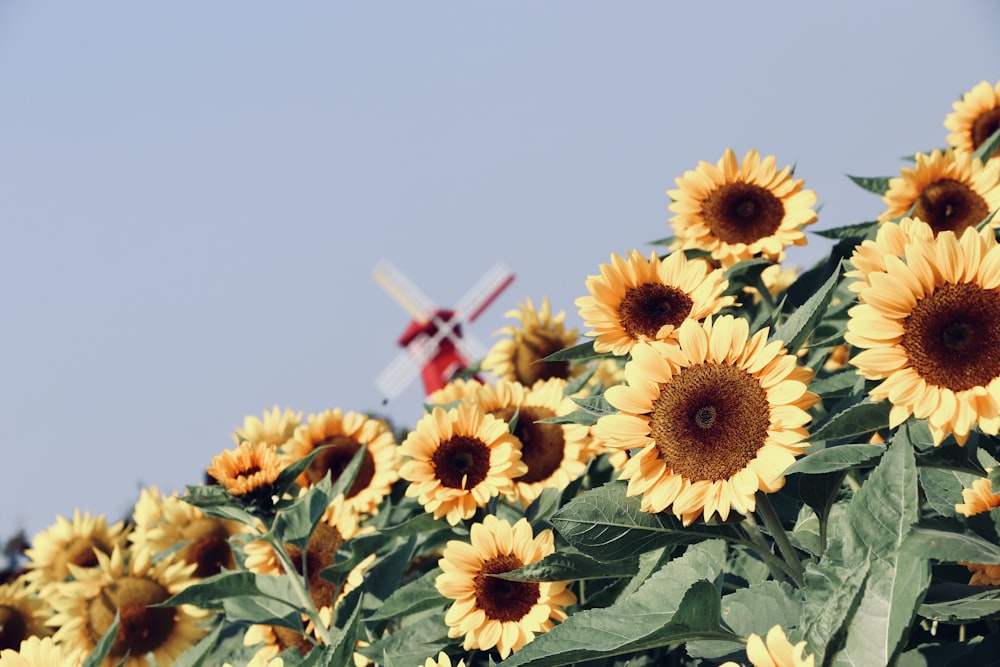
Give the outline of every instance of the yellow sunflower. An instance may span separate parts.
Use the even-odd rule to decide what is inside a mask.
[[[972,158],[970,154],[949,148],[945,151],[935,150],[928,154],[917,154],[913,168],[902,168],[900,177],[890,179],[889,187],[882,199],[888,208],[877,220],[884,222],[906,215],[918,218],[930,225],[935,234],[945,231],[952,231],[959,235],[966,227],[975,227],[1000,206],[1000,161],[991,161],[984,166],[980,160]],[[1000,225],[995,219],[993,226]]]
[[[906,217],[896,222],[888,222],[879,226],[875,239],[867,239],[854,247],[850,260],[851,268],[844,273],[845,278],[852,280],[847,286],[851,291],[858,292],[868,285],[868,275],[874,272],[884,272],[886,268],[885,258],[891,255],[901,257],[905,254],[907,245],[916,241],[931,241],[935,234],[930,225],[919,219]]]
[[[850,360],[864,378],[882,381],[870,391],[871,398],[891,401],[890,427],[898,426],[911,415],[927,420],[937,445],[951,433],[963,445],[976,422],[982,432],[996,435],[1000,425],[1000,250],[991,230],[980,232],[968,227],[959,240],[953,232],[941,232],[934,240],[908,244],[904,259],[891,254],[885,258],[886,271],[868,273],[867,282],[858,292],[859,304],[850,309],[845,341],[862,350]]]
[[[527,467],[521,460],[519,441],[509,433],[505,422],[490,415],[475,405],[461,404],[447,411],[439,407],[424,415],[400,447],[400,455],[410,458],[400,467],[400,476],[409,482],[405,495],[417,498],[421,505],[436,518],[444,516],[453,526],[463,519],[472,519],[478,507],[484,507],[491,497],[513,492],[513,479],[527,473]]]
[[[962,99],[953,103],[953,111],[945,118],[944,126],[951,131],[946,140],[949,145],[971,154],[1000,127],[1000,81],[993,87],[988,81],[984,80],[963,95]],[[997,157],[996,151],[990,158]]]
[[[780,625],[776,625],[767,632],[766,641],[753,632],[748,638],[746,651],[748,659],[754,667],[813,667],[815,659],[813,654],[804,655],[807,643],[803,640],[794,645],[789,641]],[[736,662],[727,662],[719,667],[740,667]]]
[[[815,191],[802,189],[804,180],[794,180],[789,166],[777,171],[775,156],[768,156],[762,161],[757,151],[749,150],[740,164],[731,148],[726,150],[716,166],[703,161],[693,170],[674,180],[678,188],[667,192],[673,201],[669,208],[675,215],[670,219],[676,238],[673,249],[699,249],[707,251],[726,268],[739,261],[760,256],[777,263],[784,259],[785,248],[791,245],[806,245],[806,238],[801,228],[817,221],[817,213],[811,208],[817,201]]]
[[[807,389],[813,371],[797,365],[796,357],[788,354],[780,341],[767,342],[767,328],[749,337],[748,321],[727,315],[700,323],[689,321],[681,324],[678,346],[655,342],[637,346],[625,370],[627,385],[609,388],[604,396],[620,413],[602,417],[595,426],[595,435],[610,446],[633,450],[620,475],[628,481],[627,495],[642,495],[641,509],[656,513],[668,508],[688,526],[700,515],[707,521],[717,514],[725,521],[732,510],[744,515],[754,510],[757,491],[775,492],[785,484],[782,473],[806,447],[808,410],[819,398]]]
[[[213,457],[211,465],[206,469],[207,473],[224,486],[229,493],[236,496],[251,494],[268,494],[272,485],[277,479],[284,466],[282,460],[274,449],[265,443],[257,443],[243,442],[232,450],[226,450]]]
[[[985,512],[1000,506],[1000,495],[992,492],[991,483],[988,478],[981,478],[974,481],[972,488],[962,489],[963,503],[954,505],[956,513],[969,517]],[[962,564],[966,565],[972,574],[969,584],[981,586],[1000,586],[1000,565],[995,565],[972,563],[961,561]]]
[[[321,447],[327,447],[315,457],[308,468],[299,476],[298,481],[303,488],[309,488],[329,475],[334,483],[361,447],[367,445],[360,468],[347,494],[348,502],[359,512],[373,514],[398,478],[395,437],[389,425],[382,419],[372,418],[360,413],[344,411],[339,408],[308,416],[306,424],[300,426],[280,450],[286,465],[302,458]]]
[[[441,388],[430,393],[427,397],[425,403],[429,406],[438,406],[447,409],[461,402],[474,397],[484,385],[482,381],[472,378],[454,378]]]
[[[133,510],[133,530],[129,537],[134,546],[148,548],[154,556],[182,544],[178,552],[182,561],[196,564],[193,577],[202,578],[217,574],[222,568],[231,569],[235,567],[232,550],[228,541],[231,536],[248,531],[248,527],[238,522],[208,516],[200,509],[184,501],[176,494],[163,497],[155,485],[142,490]]]
[[[436,659],[428,657],[422,667],[465,667],[464,659],[460,659],[458,662],[453,664],[450,657],[446,653],[441,651]]]
[[[575,594],[567,588],[568,582],[517,582],[489,576],[508,572],[539,560],[555,551],[552,530],[544,530],[534,537],[530,524],[523,517],[514,524],[487,514],[481,523],[474,524],[470,531],[470,542],[449,540],[439,564],[442,572],[435,580],[436,589],[445,597],[455,600],[446,613],[445,621],[449,627],[449,638],[464,637],[463,646],[466,650],[473,649],[486,650],[496,647],[502,659],[534,639],[534,635],[546,632],[567,617],[564,607],[577,603]]]
[[[514,480],[514,492],[512,496],[526,506],[538,497],[544,488],[551,487],[562,489],[582,473],[593,453],[590,447],[590,427],[577,424],[543,423],[539,420],[570,414],[579,407],[564,394],[568,382],[560,377],[537,381],[530,389],[518,382],[498,380],[495,385],[483,385],[474,399],[483,410],[509,424],[516,417],[513,433],[520,443],[521,460],[527,467],[527,472]]]
[[[82,514],[75,509],[72,522],[61,516],[57,517],[55,524],[37,534],[32,541],[32,546],[24,551],[29,560],[26,566],[28,570],[26,576],[28,581],[41,587],[63,580],[70,574],[69,566],[91,567],[98,564],[97,551],[108,555],[116,546],[124,544],[127,537],[127,529],[122,521],[109,526],[104,515],[91,516],[89,512]]]
[[[609,352],[621,356],[627,355],[637,343],[652,340],[673,340],[681,323],[688,319],[701,320],[734,303],[734,297],[722,295],[728,284],[721,269],[713,269],[705,259],[688,260],[683,252],[675,252],[660,260],[654,251],[648,258],[633,249],[626,258],[611,254],[611,263],[600,265],[600,275],[588,276],[586,283],[589,295],[577,298],[575,302],[586,327],[592,327],[585,335],[594,338],[594,349],[598,352]]]
[[[85,656],[84,651],[55,644],[51,637],[44,637],[32,636],[22,641],[17,649],[6,649],[0,650],[0,667],[75,667],[81,664]]]
[[[111,626],[117,613],[120,617],[118,631],[104,666],[117,665],[129,653],[125,667],[148,667],[146,655],[151,655],[157,664],[169,665],[207,632],[199,624],[209,612],[190,606],[164,607],[151,606],[165,601],[195,581],[191,576],[195,565],[182,562],[170,555],[153,563],[149,550],[133,550],[127,554],[117,546],[110,555],[98,552],[98,567],[83,568],[70,565],[75,581],[58,583],[51,598],[57,613],[48,622],[58,628],[53,638],[58,643],[90,653],[98,641]]]
[[[0,649],[18,649],[22,642],[30,637],[45,637],[53,632],[45,623],[51,615],[51,611],[36,587],[28,582],[23,575],[8,583],[0,585]]]
[[[565,329],[565,310],[553,316],[548,297],[543,299],[541,309],[536,309],[530,298],[520,305],[520,310],[509,310],[504,317],[518,319],[521,326],[509,325],[499,330],[496,334],[504,334],[508,337],[496,342],[481,363],[482,370],[489,372],[499,379],[515,381],[527,386],[533,385],[536,381],[553,377],[566,378],[583,369],[579,366],[573,366],[568,362],[540,362],[543,358],[575,344],[579,337],[577,329]]]
[[[270,412],[265,408],[262,419],[252,415],[245,417],[242,428],[236,428],[232,436],[234,443],[238,445],[245,441],[257,443],[265,443],[272,447],[278,447],[285,443],[293,434],[302,421],[302,412],[294,412],[288,407],[282,412],[276,404]]]

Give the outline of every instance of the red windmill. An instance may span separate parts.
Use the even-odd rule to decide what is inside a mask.
[[[372,272],[376,280],[414,318],[397,341],[404,350],[376,379],[376,385],[387,399],[397,396],[420,370],[427,395],[445,386],[449,380],[485,354],[482,344],[468,335],[463,336],[461,325],[475,321],[478,317],[514,279],[514,275],[505,264],[496,264],[462,297],[454,309],[440,308],[390,262],[382,259]]]

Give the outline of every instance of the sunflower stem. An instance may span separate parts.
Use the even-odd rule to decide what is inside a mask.
[[[799,587],[804,587],[804,571],[800,560],[794,547],[791,543],[787,533],[782,523],[768,497],[766,493],[758,493],[756,507],[757,514],[762,518],[765,526],[771,534],[788,567],[791,576]]]
[[[782,559],[774,554],[764,537],[752,514],[748,514],[741,526],[749,541],[742,543],[755,551],[764,561],[775,580],[783,580],[792,583],[796,583],[791,571]]]
[[[288,575],[306,613],[313,622],[318,637],[323,645],[328,645],[330,641],[329,630],[322,621],[304,582],[305,574],[299,576],[298,571],[283,545],[276,540],[273,534],[264,535],[264,540],[272,547],[282,564],[285,571]]]
[[[768,308],[769,314],[773,317],[777,307],[773,298],[760,273],[757,273],[754,277],[754,285],[758,292],[762,300]]]

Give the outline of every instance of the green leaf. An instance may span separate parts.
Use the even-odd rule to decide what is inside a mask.
[[[825,664],[824,657],[828,650],[831,654],[836,650],[842,630],[862,595],[870,564],[866,559],[857,565],[846,565],[833,548],[829,549],[819,563],[807,563],[805,574],[805,600],[802,607],[802,617],[796,635],[807,641],[809,651],[815,654],[816,664]]]
[[[378,609],[365,620],[369,622],[398,619],[423,611],[446,605],[451,601],[440,594],[435,585],[435,578],[442,573],[439,568],[434,568],[415,580],[399,588],[382,603]]]
[[[576,361],[615,356],[608,353],[599,353],[594,350],[593,339],[588,341],[557,351],[541,359],[540,362]]]
[[[869,463],[878,458],[885,452],[885,447],[877,444],[844,444],[823,449],[810,453],[794,462],[783,474],[788,475],[794,473],[815,474],[831,472],[862,466]]]
[[[862,188],[877,195],[883,195],[889,190],[889,185],[890,177],[859,177],[847,175],[849,179]]]
[[[297,602],[298,596],[288,576],[262,575],[244,571],[226,571],[192,584],[157,606],[174,606],[189,604],[203,608],[223,608],[231,618],[254,623],[278,625],[301,631],[301,611]]]
[[[919,527],[912,530],[905,542],[905,549],[913,554],[943,562],[956,562],[961,561],[993,565],[1000,565],[1000,547],[969,531],[960,533],[941,529]]]
[[[280,544],[291,544],[303,551],[305,551],[315,527],[333,499],[329,475],[312,487],[290,505],[279,511],[276,515],[271,530]]]
[[[298,492],[298,486],[297,479],[311,464],[316,457],[324,450],[331,446],[320,446],[310,452],[305,456],[291,463],[282,470],[272,486],[274,495],[280,498],[287,494],[297,498]]]
[[[341,495],[347,496],[361,468],[367,455],[367,444],[362,444],[354,454],[350,461],[338,475],[336,480],[331,480],[332,484],[329,494],[331,499]]]
[[[532,526],[536,533],[541,529],[546,528],[549,523],[551,517],[559,508],[561,504],[562,490],[552,487],[548,487],[543,489],[539,496],[526,508],[524,515]]]
[[[401,665],[421,665],[429,657],[436,657],[440,651],[452,645],[455,641],[447,637],[448,627],[444,620],[446,610],[442,609],[408,624],[404,624],[392,633],[374,642],[369,646],[356,648],[357,652],[377,662],[385,664],[391,663]]]
[[[586,410],[581,408],[566,414],[537,420],[540,423],[567,424],[577,424],[585,426],[592,426],[597,423],[601,415],[596,414],[590,410]]]
[[[801,611],[801,598],[788,584],[772,581],[767,581],[748,588],[740,588],[722,598],[722,621],[739,636],[746,637],[753,633],[763,638],[773,626],[779,625],[783,628],[791,628],[798,624]],[[719,659],[732,656],[734,650],[742,652],[744,646],[727,641],[698,641],[689,643],[686,648],[689,655],[696,658],[710,658]],[[737,659],[734,655],[731,659]]]
[[[603,416],[613,414],[617,414],[619,411],[608,403],[603,394],[599,395],[579,398],[575,397],[571,397],[573,401],[581,408],[598,416]]]
[[[931,588],[926,599],[920,608],[920,615],[931,620],[949,623],[965,623],[995,616],[1000,614],[1000,590],[993,588],[985,590],[981,587],[947,584]]]
[[[866,399],[836,413],[822,423],[811,435],[812,441],[836,440],[863,435],[869,435],[880,429],[888,427],[888,418],[891,407],[888,401],[873,401]]]
[[[217,485],[197,486],[188,485],[182,500],[200,509],[208,516],[236,521],[245,525],[253,527],[258,526],[258,520],[243,508],[242,504],[227,492],[224,487]]]
[[[985,162],[989,160],[1000,146],[1000,128],[998,128],[973,152],[973,157]]]
[[[97,642],[94,648],[86,657],[82,662],[81,667],[99,667],[103,663],[110,653],[115,641],[118,631],[120,623],[120,614],[117,610],[112,623]]]
[[[920,467],[919,472],[919,479],[928,504],[933,510],[942,516],[951,518],[956,516],[955,504],[963,502],[962,493],[963,488],[970,487],[979,476],[957,470]]]
[[[624,577],[634,577],[638,570],[638,557],[625,558],[608,563],[597,560],[583,554],[572,552],[555,552],[534,563],[528,564],[510,572],[492,575],[499,578],[513,581],[546,582]]]
[[[847,239],[860,240],[868,237],[871,233],[879,225],[878,221],[865,221],[844,226],[822,230],[809,230],[814,233],[825,238],[832,239]]]
[[[800,306],[779,326],[772,332],[769,341],[781,340],[790,354],[795,354],[820,322],[830,302],[839,281],[843,264],[841,263],[820,288]]]
[[[825,398],[847,395],[851,392],[858,379],[857,373],[852,369],[847,369],[813,381],[809,386],[809,390]]]
[[[626,483],[615,481],[583,493],[572,500],[552,517],[552,522],[558,532],[580,551],[602,561],[611,562],[664,546],[686,544],[714,537],[739,541],[740,535],[733,526],[696,524],[686,527],[671,514],[664,512],[654,514],[640,510],[640,498],[626,496]]]
[[[218,643],[223,630],[225,626],[223,623],[217,623],[211,632],[181,654],[175,661],[171,663],[171,667],[214,667],[214,661],[212,654]]]
[[[724,273],[724,278],[730,283],[727,292],[734,293],[744,286],[757,287],[760,281],[760,276],[763,271],[775,263],[767,259],[756,258],[741,261],[726,269]]]

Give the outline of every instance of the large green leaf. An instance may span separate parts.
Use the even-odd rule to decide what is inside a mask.
[[[980,587],[952,585],[932,587],[920,609],[920,615],[931,620],[950,623],[963,623],[997,616],[1000,612],[1000,589],[992,588],[985,590]]]
[[[905,542],[905,549],[916,555],[942,562],[956,562],[961,561],[994,565],[1000,564],[1000,547],[972,532],[968,531],[962,533],[926,527],[913,528]]]
[[[943,516],[951,518],[956,516],[955,505],[962,502],[962,490],[967,487],[971,487],[973,482],[980,477],[972,473],[964,472],[958,470],[922,467],[919,470],[919,478],[927,503],[934,511]]]
[[[302,629],[301,618],[302,612],[295,589],[287,576],[262,575],[244,571],[231,571],[218,574],[189,586],[157,606],[173,606],[188,604],[204,608],[223,608],[232,619],[262,624],[281,625],[298,631]]]
[[[740,588],[722,598],[722,618],[726,625],[738,635],[746,637],[753,633],[764,637],[773,626],[778,625],[784,628],[794,627],[798,623],[801,611],[801,597],[788,584],[772,581],[768,581],[748,588]],[[742,651],[743,647],[728,641],[696,641],[688,644],[686,648],[689,655],[693,657],[720,659],[727,658],[735,660],[740,658],[732,654]]]
[[[611,562],[600,561],[583,554],[572,552],[555,552],[536,562],[506,573],[494,575],[499,578],[516,581],[544,582],[623,577],[633,577],[638,571],[638,557],[625,558]]]
[[[835,440],[870,434],[880,429],[888,427],[888,418],[891,405],[886,401],[873,401],[866,399],[840,411],[833,415],[820,425],[811,435],[812,441]]]
[[[330,480],[328,476],[312,487],[288,506],[278,512],[272,525],[272,531],[279,543],[293,545],[301,550],[305,551],[315,527],[332,500]]]
[[[448,627],[444,620],[445,610],[441,609],[412,622],[403,625],[392,633],[365,647],[358,647],[356,651],[380,664],[411,665],[421,665],[429,657],[436,657],[438,653],[457,641],[447,638]]]
[[[606,353],[599,353],[594,350],[593,340],[586,340],[588,341],[555,352],[543,358],[539,361],[546,362],[571,361],[583,360],[613,356]]]
[[[817,664],[824,664],[824,656],[829,649],[831,653],[836,650],[843,627],[862,595],[870,564],[865,559],[856,565],[845,565],[837,549],[831,548],[818,563],[810,563],[806,566],[804,591],[805,599],[802,608],[802,617],[796,635],[807,642],[809,651],[815,655]]]
[[[871,463],[885,452],[885,447],[877,444],[845,444],[815,451],[799,459],[785,470],[784,474],[788,475],[793,473],[816,474],[832,472],[860,466]]]
[[[848,175],[849,179],[864,189],[878,195],[883,195],[889,190],[889,185],[890,177],[860,177]]]
[[[792,354],[796,353],[822,319],[839,281],[842,267],[842,263],[830,276],[817,292],[811,296],[800,306],[779,326],[772,332],[769,340],[783,340],[784,347]]]
[[[439,593],[435,584],[435,578],[442,573],[439,568],[434,568],[415,580],[399,588],[382,603],[378,609],[365,620],[372,622],[384,620],[399,619],[417,613],[445,605],[450,601]]]
[[[868,236],[872,229],[879,224],[877,221],[867,221],[839,227],[821,230],[809,230],[813,233],[828,239],[852,239],[854,240],[863,239]]]

